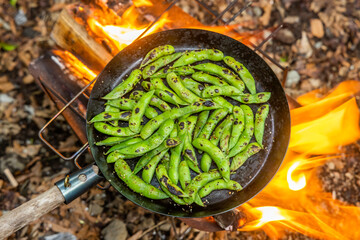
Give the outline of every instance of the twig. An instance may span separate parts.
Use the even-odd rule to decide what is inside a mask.
[[[10,183],[13,187],[17,187],[18,185],[18,183],[15,178],[11,172],[7,167],[4,171],[4,173],[8,179]]]
[[[144,236],[149,232],[158,227],[166,223],[167,221],[168,220],[164,220],[162,221],[150,228],[143,232],[143,234],[138,238],[140,239]]]

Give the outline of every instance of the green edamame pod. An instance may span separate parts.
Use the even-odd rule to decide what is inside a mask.
[[[233,157],[234,156],[243,150],[249,143],[253,135],[254,131],[254,116],[252,111],[250,107],[246,105],[242,105],[239,107],[243,110],[245,118],[245,127],[238,141],[235,145],[230,151],[229,153],[229,157]]]
[[[123,137],[128,136],[132,136],[137,134],[133,132],[132,132],[129,127],[115,127],[107,124],[103,122],[95,122],[94,124],[94,128],[98,131],[102,133],[107,135]]]
[[[216,127],[212,134],[210,138],[210,140],[213,144],[217,146],[220,140],[220,138],[224,129],[224,126],[227,124],[228,118],[226,119]],[[201,159],[201,163],[200,164],[202,171],[207,172],[210,170],[212,160],[210,156],[206,153],[204,153]]]
[[[188,197],[188,194],[184,193],[184,192],[182,189],[172,182],[167,173],[166,168],[164,165],[160,164],[159,165],[156,170],[156,173],[159,183],[169,190],[170,193],[177,196],[182,197]]]
[[[147,81],[143,81],[142,80],[141,85],[146,91],[154,90],[156,88],[149,82]]]
[[[116,150],[112,152],[107,156],[106,161],[107,159],[107,163],[113,163],[117,161],[119,159],[130,159],[139,157],[141,155],[125,155],[118,152],[118,150]]]
[[[153,74],[157,72],[157,70],[172,62],[184,54],[181,52],[177,53],[176,53],[162,57],[158,59],[152,63],[146,66],[143,70],[142,75],[144,79],[146,79],[153,75]]]
[[[235,171],[243,165],[248,158],[257,153],[261,150],[261,146],[257,143],[250,143],[244,150],[236,155],[233,159],[230,166],[230,170],[233,172]]]
[[[242,109],[238,106],[234,106],[233,111],[234,123],[232,129],[229,146],[229,149],[232,149],[238,141],[244,129],[245,121],[244,113]]]
[[[123,110],[133,110],[137,102],[135,100],[129,99],[125,99],[125,98],[123,99],[119,99],[109,100],[106,104],[120,109]],[[150,119],[151,119],[157,116],[158,114],[155,109],[151,107],[147,107],[145,110],[145,116]]]
[[[207,153],[216,164],[220,172],[222,177],[226,180],[230,180],[230,166],[228,157],[225,155],[223,153],[219,148],[210,141],[206,139],[200,138],[196,138],[192,143],[196,148],[203,151]]]
[[[255,118],[255,126],[254,135],[256,140],[262,148],[263,146],[262,142],[263,142],[264,129],[265,125],[265,121],[268,115],[269,111],[269,105],[265,104],[258,108]]]
[[[170,155],[168,151],[167,151],[161,160],[161,164],[163,164],[166,168],[167,172],[169,171],[170,161]]]
[[[184,78],[182,81],[183,85],[189,90],[196,94],[199,97],[203,96],[202,95],[202,91],[203,91],[205,87],[201,84],[189,78]]]
[[[217,170],[213,169],[208,172],[202,173],[193,178],[192,180],[186,188],[185,191],[189,196],[190,197],[184,198],[184,200],[185,202],[189,204],[193,203],[198,192],[204,185],[211,181],[221,178],[221,174]]]
[[[238,90],[236,87],[230,86],[208,86],[210,87],[206,87],[202,93],[202,97],[206,98],[210,98],[218,96],[231,96],[238,95],[242,94],[242,91]]]
[[[192,64],[192,63],[205,60],[220,61],[223,59],[224,55],[220,50],[214,49],[201,49],[197,50],[194,50],[186,52],[183,56],[180,57],[172,66],[177,67]]]
[[[185,136],[185,140],[182,155],[183,153],[184,158],[187,162],[189,167],[194,171],[197,173],[200,173],[200,169],[199,168],[197,159],[195,151],[193,146],[191,143],[191,137],[188,131]]]
[[[97,115],[90,120],[90,123],[105,121],[119,120],[123,121],[127,121],[130,119],[131,113],[130,111],[125,111],[121,112],[103,112]]]
[[[182,108],[175,108],[169,111],[167,111],[150,120],[142,129],[140,133],[140,136],[144,139],[148,138],[166,119],[176,119],[187,114],[191,114],[199,112],[206,110],[210,110],[220,108],[220,106],[211,101],[203,101],[199,102],[196,102],[193,104],[189,106]]]
[[[232,128],[234,120],[233,116],[231,115],[229,115],[227,120],[228,120],[226,124],[224,126],[223,132],[220,138],[220,142],[219,146],[221,150],[224,154],[228,154],[229,148],[229,142]]]
[[[167,187],[166,187],[165,183],[162,183],[161,179],[162,175],[159,172],[159,167],[162,168],[161,163],[156,170],[156,176],[160,185],[161,189],[176,203],[180,205],[186,205],[186,202],[181,198],[171,193]]]
[[[155,187],[145,182],[133,173],[128,165],[124,160],[120,159],[119,158],[116,162],[114,167],[117,174],[120,179],[125,182],[127,186],[135,192],[136,192],[148,198],[153,199],[164,199],[168,198],[168,195],[163,192]]]
[[[166,92],[168,96],[169,95],[175,102],[175,105],[190,105],[185,101],[184,101],[174,92],[165,85],[163,81],[159,78],[151,78],[150,81],[154,88],[157,88],[161,90]],[[165,99],[162,100],[166,101]],[[169,102],[168,100],[167,102]]]
[[[183,66],[179,67],[173,67],[167,68],[169,69],[164,68],[152,75],[151,78],[155,77],[160,78],[166,78],[167,74],[171,73],[172,72],[176,73],[176,74],[181,76],[190,75],[196,72],[195,71],[193,68],[186,66]]]
[[[206,123],[209,116],[210,111],[202,111],[198,116],[198,117],[195,127],[193,137],[193,139],[197,138],[203,128]]]
[[[186,88],[183,84],[181,79],[174,73],[169,73],[166,78],[169,85],[177,94],[181,99],[189,103],[193,103],[196,102],[203,100],[197,96],[192,92]]]
[[[136,104],[133,109],[132,112],[131,116],[129,120],[129,127],[131,131],[136,132],[140,132],[141,126],[141,121],[144,114],[148,106],[155,91],[156,90],[152,90],[152,91],[145,93]]]
[[[126,94],[127,93],[131,91],[140,80],[141,78],[141,72],[139,69],[135,69],[130,73],[129,77],[117,86],[109,93],[105,96],[102,98],[107,100],[120,98]]]
[[[200,133],[198,137],[201,138],[208,139],[218,123],[228,114],[228,111],[226,109],[222,108],[214,111],[210,116],[208,120],[203,128]]]
[[[202,63],[192,67],[195,69],[209,73],[222,77],[227,83],[235,87],[241,91],[241,92],[245,90],[245,86],[242,80],[238,77],[230,70],[217,65],[212,63]]]
[[[216,103],[227,109],[230,114],[233,110],[233,105],[230,103],[225,99],[223,97],[217,96],[218,97],[213,97],[212,100]]]
[[[186,118],[187,124],[187,131],[190,135],[190,139],[192,139],[192,137],[191,137],[193,134],[195,127],[195,126],[197,122],[198,116],[192,115],[194,116],[190,116]]]
[[[137,154],[141,153],[143,154],[152,150],[159,146],[170,134],[174,127],[174,120],[170,119],[168,119],[161,125],[157,132],[147,139],[141,142],[137,143],[125,148],[119,150],[120,153],[127,154]],[[168,139],[167,139],[166,141],[173,141]],[[169,146],[170,145],[172,144],[168,142]]]
[[[184,160],[180,162],[179,167],[179,179],[182,189],[186,189],[186,187],[190,184],[191,180],[191,176],[190,169],[186,161]]]
[[[164,46],[159,46],[155,48],[148,52],[141,63],[140,68],[141,68],[151,63],[164,56],[169,55],[175,52],[175,50],[173,46],[169,45],[162,45]]]
[[[141,156],[141,157],[137,163],[133,171],[135,175],[136,174],[151,160],[152,156],[153,157],[157,154],[166,149],[175,147],[181,143],[181,142],[180,138],[176,137],[177,138],[170,138],[164,141],[161,145],[154,149]]]
[[[171,110],[171,108],[166,102],[155,96],[153,96],[149,104],[155,107],[156,107],[163,112],[166,111]],[[137,90],[136,90],[132,92],[130,96],[130,99],[133,99],[139,101],[141,97],[145,94],[145,92]]]
[[[249,104],[258,104],[267,102],[270,98],[271,97],[271,93],[269,92],[260,92],[262,93],[252,94],[242,94],[238,96],[231,96],[231,98],[242,103]]]
[[[185,135],[183,134],[184,135],[179,135],[179,136],[181,143],[175,147],[170,149],[171,154],[170,155],[169,171],[169,176],[171,180],[174,184],[177,184],[179,179],[179,164],[181,160],[181,156],[184,145],[185,139]]]
[[[170,137],[173,138],[178,136],[178,132],[177,127],[174,127],[174,128],[170,134]]]
[[[237,73],[244,82],[247,88],[251,94],[256,94],[256,88],[255,81],[253,77],[246,67],[241,63],[237,61],[232,57],[228,56],[227,56],[223,59],[225,63]]]
[[[108,137],[105,139],[99,142],[96,142],[96,145],[99,146],[113,146],[120,143],[133,138],[135,136],[127,136],[125,137]]]
[[[142,141],[143,140],[139,137],[137,138],[133,138],[116,145],[115,145],[108,150],[105,154],[106,155],[116,150],[117,150],[127,147],[131,145]]]
[[[169,149],[166,149],[156,155],[147,163],[142,172],[142,178],[146,183],[150,183],[152,179],[155,172],[155,170],[157,166],[165,154],[168,150]]]
[[[196,81],[208,83],[217,86],[227,86],[228,84],[228,83],[224,81],[219,78],[203,72],[194,72],[196,73],[192,74],[192,78],[196,80]]]
[[[105,108],[104,112],[120,112],[120,109],[113,107],[109,105],[106,105]],[[117,120],[110,120],[109,123],[113,126],[118,127],[119,125],[118,126],[119,121]],[[126,119],[125,121],[127,121]]]
[[[227,189],[228,190],[238,191],[242,190],[242,186],[238,183],[232,180],[230,180],[227,182],[222,179],[217,179],[219,180],[215,180],[208,183],[202,188],[200,190],[198,194],[202,198],[210,194],[212,191],[217,190]]]

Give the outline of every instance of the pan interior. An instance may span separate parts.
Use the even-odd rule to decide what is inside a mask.
[[[278,169],[286,153],[290,134],[290,113],[285,94],[276,76],[263,59],[250,49],[241,43],[229,37],[216,33],[202,30],[188,29],[176,29],[150,35],[135,42],[124,49],[112,59],[99,76],[92,91],[88,105],[87,116],[88,121],[97,114],[103,111],[105,101],[101,99],[124,79],[129,75],[131,71],[139,67],[142,59],[148,51],[160,45],[170,44],[175,47],[176,51],[181,51],[208,48],[215,48],[221,50],[225,56],[231,56],[245,65],[252,74],[256,82],[257,92],[271,92],[272,96],[268,102],[270,110],[266,123],[264,138],[264,149],[247,160],[243,166],[239,168],[236,174],[232,175],[232,179],[239,182],[244,188],[241,192],[230,192],[226,190],[216,191],[206,197],[207,207],[203,208],[195,205],[187,206],[177,206],[170,200],[153,200],[143,197],[129,189],[116,175],[112,164],[106,164],[105,148],[96,146],[95,142],[104,139],[104,135],[97,132],[91,124],[87,125],[88,138],[92,153],[98,166],[105,177],[120,193],[133,202],[149,210],[162,214],[180,217],[202,217],[214,215],[230,210],[246,202],[258,193],[271,179]],[[129,160],[128,163],[133,170],[137,160]],[[254,114],[260,105],[250,104]],[[159,186],[154,177],[152,185]],[[235,100],[230,103],[239,105]],[[255,142],[254,137],[250,142]]]

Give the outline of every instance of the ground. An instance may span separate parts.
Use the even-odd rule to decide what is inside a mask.
[[[45,50],[53,48],[54,44],[49,35],[59,13],[64,6],[73,1],[67,0],[35,0],[17,1],[0,0],[0,68],[0,215],[32,198],[50,187],[67,173],[74,170],[72,163],[62,161],[43,145],[37,135],[38,130],[58,111],[36,84],[28,69],[29,63],[40,56]],[[291,96],[296,97],[311,90],[323,87],[330,88],[342,81],[351,79],[360,80],[360,0],[305,0],[276,0],[272,1],[258,0],[231,24],[242,24],[240,30],[266,35],[275,27],[283,23],[285,27],[270,41],[262,48],[284,66],[288,66],[290,70],[285,90]],[[64,205],[13,235],[10,239],[32,239],[60,233],[70,233],[81,239],[111,238],[111,232],[120,232],[122,239],[129,237],[133,239],[164,239],[175,236],[174,229],[169,218],[151,213],[131,203],[111,188],[105,191],[93,188],[69,205]],[[359,193],[360,185],[359,175],[360,167],[357,156],[338,160],[326,164],[320,174],[323,181],[325,190],[333,193],[333,197],[350,204],[360,205]],[[175,218],[174,222],[177,233],[188,239],[268,239],[263,231],[244,233],[205,233],[189,228]],[[59,139],[59,147],[64,151],[72,152],[78,142],[66,122],[60,119],[53,127],[55,139]],[[205,23],[211,23],[213,18],[194,1],[181,0],[178,5]],[[230,1],[213,1],[211,3],[213,10],[222,11]],[[20,185],[13,187],[4,173],[5,168],[9,170]],[[287,237],[293,239],[305,239],[308,237],[290,232]],[[244,1],[239,1],[231,12],[235,13],[244,5]],[[359,151],[358,144],[350,147],[354,153]],[[280,78],[281,72],[278,68],[272,66]],[[232,16],[224,15],[228,19]]]

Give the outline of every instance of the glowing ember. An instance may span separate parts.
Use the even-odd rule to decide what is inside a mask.
[[[288,170],[287,175],[287,180],[289,188],[290,189],[294,191],[297,191],[303,189],[306,185],[306,178],[304,174],[302,173],[299,174],[298,179],[297,181],[293,180],[292,176],[294,171],[301,165],[301,161],[297,161],[293,163]]]

